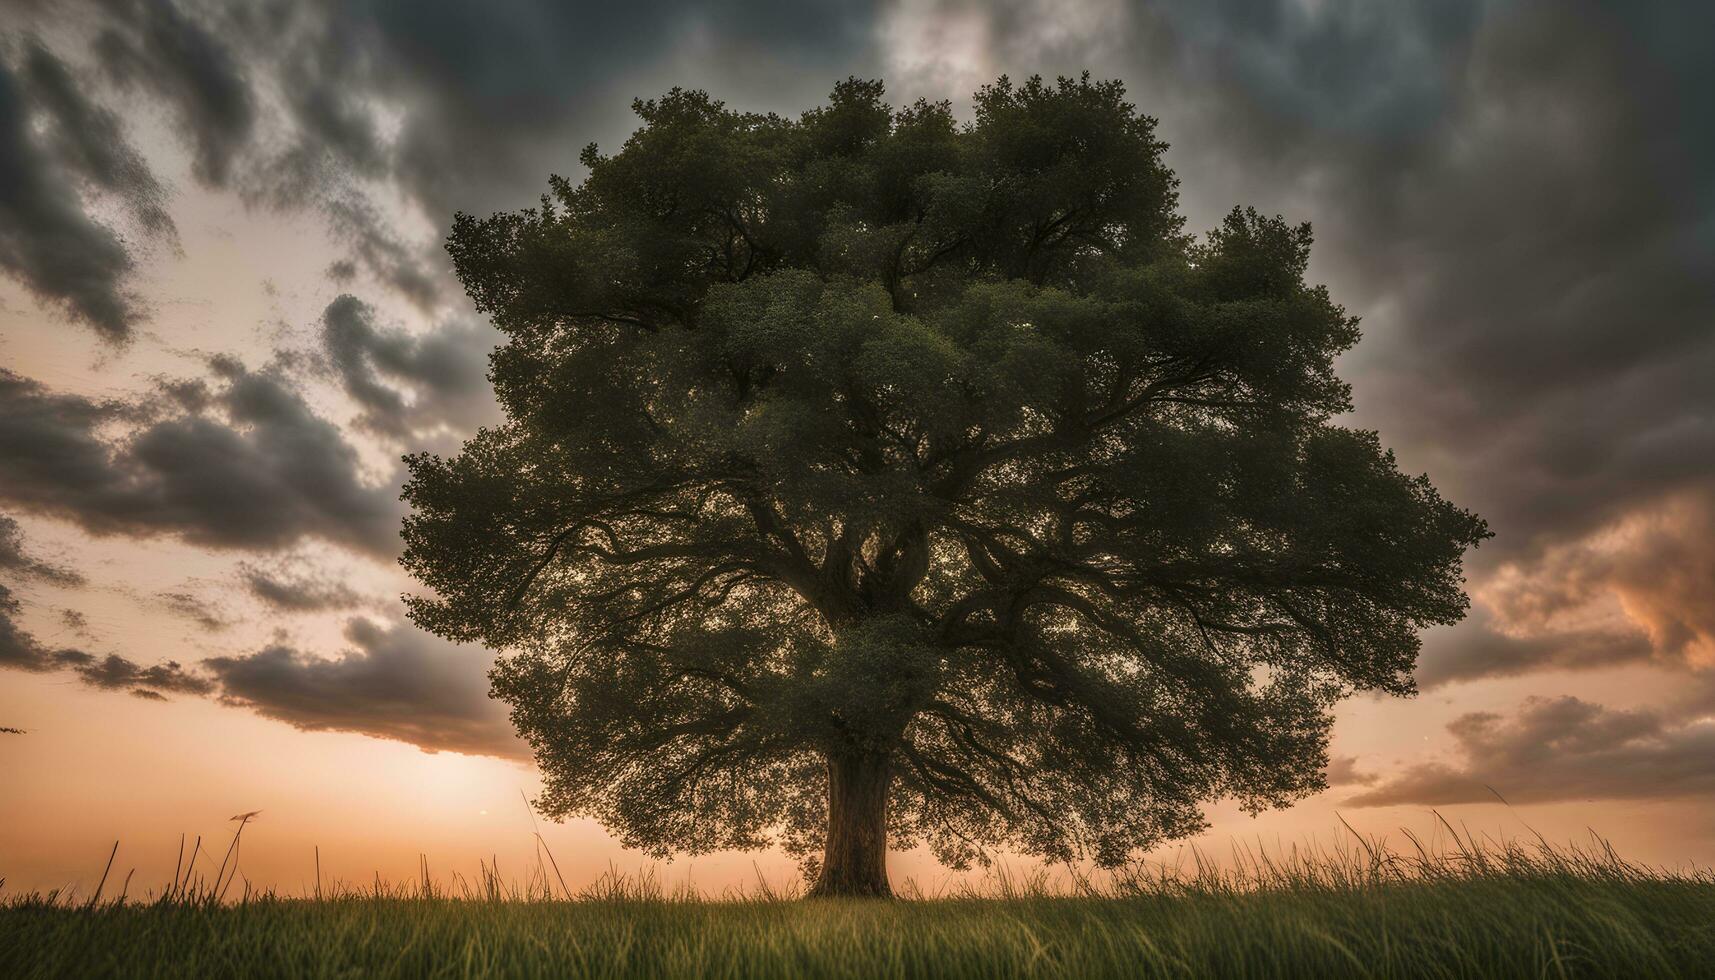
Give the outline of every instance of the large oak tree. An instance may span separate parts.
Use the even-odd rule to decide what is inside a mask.
[[[502,650],[492,681],[541,766],[547,814],[595,816],[625,843],[660,855],[779,844],[803,856],[816,894],[886,894],[885,849],[924,843],[955,868],[998,848],[1105,864],[1202,827],[1201,804],[1217,797],[1278,808],[1322,787],[1331,705],[1357,690],[1410,694],[1420,628],[1463,616],[1462,552],[1488,534],[1479,518],[1444,501],[1425,478],[1402,475],[1375,435],[1334,424],[1350,397],[1331,360],[1358,340],[1357,321],[1305,278],[1311,231],[1240,209],[1201,239],[1186,234],[1154,121],[1128,105],[1121,84],[1083,79],[984,86],[965,125],[941,102],[890,109],[878,82],[848,81],[799,119],[735,112],[697,91],[636,103],[642,125],[614,155],[586,149],[582,184],[556,178],[538,209],[456,220],[448,247],[472,299],[509,338],[492,356],[492,379],[507,422],[476,434],[456,457],[412,456],[404,565],[434,592],[411,602],[415,621],[440,635]]]

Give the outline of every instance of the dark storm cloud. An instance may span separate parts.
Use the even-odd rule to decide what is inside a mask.
[[[269,372],[250,372],[229,363],[224,388],[210,396],[220,414],[176,410],[140,426],[123,438],[109,438],[103,430],[139,412],[138,406],[106,403],[50,391],[36,382],[0,369],[0,498],[21,509],[69,520],[98,535],[176,535],[192,543],[224,548],[279,549],[305,538],[319,538],[378,556],[390,556],[396,550],[399,507],[390,486],[371,486],[362,480],[356,452],[332,424],[316,416],[284,378]]]
[[[248,593],[276,611],[299,613],[351,609],[363,604],[364,599],[357,591],[327,574],[302,568],[266,568],[253,563],[245,563],[240,569]]]
[[[576,168],[576,150],[591,139],[618,141],[630,127],[629,101],[689,82],[765,108],[796,111],[822,95],[836,78],[874,69],[874,11],[866,4],[786,2],[574,4],[511,0],[475,5],[450,0],[213,4],[161,0],[92,0],[73,36],[84,34],[93,69],[112,91],[164,111],[192,157],[193,177],[203,186],[233,189],[254,205],[320,211],[333,235],[350,249],[349,261],[426,310],[441,302],[450,276],[438,249],[401,233],[375,202],[401,194],[440,228],[457,209],[481,212],[529,204],[550,173]],[[0,175],[29,174],[34,184],[16,184],[13,226],[37,229],[36,238],[0,252],[0,268],[116,340],[125,336],[138,314],[119,286],[134,264],[125,244],[92,218],[70,190],[49,177],[23,123],[29,108],[9,86],[0,86]],[[56,55],[39,48],[44,80],[33,101],[45,105],[56,96],[97,125],[68,133],[89,133],[91,173],[123,178],[140,223],[170,230],[158,187],[108,133],[114,115]],[[52,23],[51,7],[33,9],[33,21]]]
[[[352,248],[354,264],[418,303],[434,302],[444,270],[391,230],[368,196],[345,191],[340,174],[401,187],[431,218],[528,204],[548,171],[572,168],[576,147],[592,137],[612,143],[629,129],[628,99],[688,82],[748,106],[794,111],[817,100],[837,76],[881,72],[890,51],[941,17],[980,18],[984,56],[998,71],[1076,71],[1085,67],[1130,80],[1141,107],[1162,117],[1192,216],[1206,222],[1238,202],[1315,220],[1322,238],[1316,265],[1371,329],[1352,361],[1362,415],[1458,498],[1482,511],[1501,534],[1481,559],[1492,564],[1601,527],[1678,490],[1715,494],[1707,459],[1715,452],[1715,291],[1700,264],[1715,245],[1715,132],[1695,95],[1715,88],[1715,64],[1693,39],[1715,34],[1715,10],[1660,3],[1296,2],[1039,3],[866,5],[765,3],[570,5],[511,0],[476,6],[444,0],[194,8],[163,2],[109,4],[101,51],[111,71],[172,106],[208,180],[245,161],[280,200],[313,200]],[[279,118],[264,126],[256,89],[279,90]]]
[[[301,184],[326,184],[333,173],[391,182],[440,227],[459,209],[478,213],[533,204],[549,173],[576,170],[577,150],[590,140],[620,141],[631,127],[630,101],[686,82],[790,112],[803,108],[846,73],[873,67],[872,14],[866,4],[770,2],[570,4],[506,0],[475,6],[451,0],[384,0],[373,4],[302,4],[277,21],[252,18],[268,34],[233,39],[256,49],[286,84],[294,148],[274,161]],[[367,196],[345,193],[323,203],[329,222],[352,249],[353,262],[425,309],[444,292],[447,267],[439,253],[425,256],[390,230]],[[380,106],[397,121],[394,133],[383,139],[375,121]]]
[[[486,375],[487,355],[500,338],[491,326],[478,320],[450,319],[420,336],[376,325],[374,309],[349,294],[337,298],[323,311],[321,340],[324,354],[348,393],[364,410],[359,423],[370,431],[398,438],[443,425],[465,432],[498,418],[498,411]]]
[[[114,231],[87,215],[76,188],[48,151],[38,145],[26,99],[12,68],[0,57],[0,269],[42,300],[62,307],[69,316],[85,323],[110,340],[124,340],[141,314],[126,285],[135,262]]]
[[[1470,114],[1449,130],[1441,157],[1403,178],[1422,182],[1397,191],[1404,219],[1378,236],[1377,265],[1358,264],[1360,276],[1394,285],[1401,332],[1377,345],[1378,379],[1401,386],[1378,413],[1386,427],[1448,456],[1471,503],[1486,510],[1499,531],[1501,554],[1524,554],[1588,534],[1682,493],[1715,497],[1715,387],[1715,290],[1702,257],[1715,252],[1715,166],[1709,117],[1694,114],[1686,93],[1715,88],[1715,66],[1689,64],[1641,37],[1679,29],[1709,35],[1715,22],[1673,25],[1648,5],[1627,6],[1619,15],[1565,3],[1499,24],[1485,43]]]
[[[364,619],[351,619],[345,631],[351,647],[332,659],[276,644],[246,656],[210,659],[202,664],[218,682],[220,700],[309,731],[347,731],[406,742],[429,751],[443,750],[517,758],[527,755],[524,745],[513,735],[504,711],[489,696],[485,672],[491,659],[479,648],[454,645],[406,624],[378,626]]]
[[[293,34],[300,22],[317,23],[315,13],[283,5],[254,5],[198,11],[164,0],[109,4],[113,15],[94,45],[109,75],[124,88],[142,88],[174,111],[181,137],[194,150],[194,175],[208,187],[234,187],[249,201],[283,210],[312,208],[321,212],[331,234],[382,282],[426,309],[437,300],[441,287],[425,250],[401,239],[357,181],[387,178],[391,155],[382,144],[374,114],[364,101],[377,95],[358,72],[366,57],[329,33]],[[261,84],[281,93],[280,112],[265,116],[256,93]]]
[[[633,124],[627,102],[685,83],[747,108],[795,112],[817,102],[838,77],[888,74],[892,94],[963,98],[974,77],[947,82],[965,54],[952,44],[970,24],[984,74],[1092,71],[1127,80],[1140,109],[1159,116],[1193,224],[1206,226],[1236,202],[1316,223],[1314,271],[1365,322],[1367,337],[1342,367],[1355,380],[1359,418],[1499,533],[1473,558],[1473,583],[1490,617],[1429,645],[1423,682],[1650,661],[1685,665],[1715,649],[1706,596],[1715,578],[1715,538],[1696,515],[1715,509],[1715,356],[1715,218],[1714,7],[1660,2],[1411,0],[1389,3],[1228,0],[837,3],[584,4],[410,0],[202,5],[104,0],[94,32],[102,76],[167,113],[193,155],[197,179],[273,207],[317,209],[348,254],[328,258],[343,277],[367,276],[428,310],[448,297],[445,260],[399,229],[378,201],[404,200],[440,228],[455,208],[479,213],[531,204],[548,171],[573,172],[576,148],[594,138],[611,149]],[[0,72],[1,270],[111,337],[124,337],[137,313],[125,289],[133,258],[52,164],[82,159],[82,180],[135,202],[100,173],[127,173],[125,145],[69,52],[40,49]],[[450,318],[436,333],[410,337],[351,305],[324,319],[325,354],[371,430],[393,437],[477,417],[482,344]],[[1489,584],[1503,573],[1597,604],[1619,595],[1636,628],[1576,626],[1532,617]],[[88,148],[30,120],[95,119]],[[146,507],[116,524],[186,534],[184,523]],[[426,372],[437,350],[459,380],[448,389]],[[299,530],[329,522],[286,517]]]
[[[1606,4],[1592,2],[1321,4],[1279,3],[1170,3],[1134,8],[1128,21],[1137,43],[1101,45],[1113,73],[1129,79],[1142,109],[1160,114],[1191,212],[1208,218],[1241,201],[1314,221],[1318,234],[1316,269],[1369,328],[1346,370],[1357,378],[1360,416],[1495,525],[1492,562],[1594,530],[1684,488],[1715,494],[1715,320],[1715,279],[1707,275],[1707,256],[1715,251],[1715,115],[1706,110],[1715,64],[1695,39],[1715,36],[1715,8],[1662,3]],[[1128,61],[1131,50],[1167,56]]]
[[[407,108],[396,151],[396,174],[432,215],[449,216],[455,208],[480,212],[530,203],[549,173],[574,167],[576,148],[593,139],[615,139],[625,135],[631,98],[654,95],[677,83],[704,86],[734,99],[747,96],[786,100],[779,108],[796,112],[846,74],[872,66],[873,9],[862,3],[723,0],[695,5],[654,0],[617,4],[560,4],[526,0],[500,0],[477,7],[454,0],[385,0],[362,7],[335,5],[323,28],[324,38],[364,40],[374,55],[368,67],[374,87],[398,98]]]
[[[1376,426],[1412,470],[1426,469],[1450,497],[1487,517],[1498,537],[1473,556],[1474,585],[1504,566],[1547,589],[1556,575],[1583,576],[1596,597],[1620,595],[1640,630],[1573,631],[1516,621],[1497,608],[1493,631],[1425,654],[1425,678],[1434,680],[1641,660],[1682,661],[1711,635],[1706,599],[1715,539],[1684,513],[1715,505],[1715,279],[1707,268],[1715,247],[1715,57],[1715,7],[1654,2],[1393,3],[1169,2],[1147,5],[1067,4],[1060,25],[1090,14],[1100,29],[1073,36],[1042,20],[1037,3],[902,5],[892,35],[954,15],[982,18],[993,67],[1015,73],[1092,70],[1128,80],[1141,109],[1159,116],[1192,221],[1206,225],[1236,202],[1313,221],[1319,236],[1312,269],[1365,322],[1366,336],[1342,369],[1355,383],[1359,424]],[[1616,532],[1635,538],[1617,558],[1604,542]],[[1639,523],[1669,527],[1663,534],[1633,533]]]
[[[1650,710],[1616,710],[1571,697],[1528,699],[1510,721],[1488,711],[1464,715],[1449,725],[1460,760],[1455,763],[1440,762],[1417,765],[1346,801],[1349,806],[1436,805],[1496,801],[1497,795],[1511,804],[1603,799],[1673,799],[1715,794],[1715,722],[1706,717]]]

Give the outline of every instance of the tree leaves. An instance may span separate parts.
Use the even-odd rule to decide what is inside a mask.
[[[596,815],[628,843],[665,853],[780,842],[803,853],[817,845],[826,813],[824,759],[867,753],[892,766],[894,843],[925,841],[956,866],[999,846],[1107,862],[1200,827],[1202,802],[1229,795],[1254,808],[1285,805],[1321,786],[1330,705],[1356,689],[1409,693],[1420,627],[1462,617],[1461,555],[1487,528],[1396,467],[1375,435],[1332,425],[1349,401],[1332,359],[1357,341],[1356,320],[1305,279],[1310,230],[1240,209],[1200,242],[1183,235],[1162,145],[1117,84],[1086,79],[985,86],[973,125],[958,127],[942,103],[889,109],[879,83],[849,81],[798,121],[733,112],[698,92],[638,103],[643,126],[611,157],[590,150],[583,184],[556,180],[541,209],[455,223],[448,247],[471,295],[508,336],[491,374],[508,422],[476,436],[454,460],[412,456],[404,565],[436,593],[410,604],[424,628],[505,650],[493,678],[545,774],[544,813]]]

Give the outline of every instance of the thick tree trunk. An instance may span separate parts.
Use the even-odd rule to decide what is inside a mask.
[[[826,843],[820,874],[808,893],[812,897],[856,896],[891,897],[886,871],[886,809],[891,773],[885,756],[865,755],[831,757],[828,762],[829,804]]]

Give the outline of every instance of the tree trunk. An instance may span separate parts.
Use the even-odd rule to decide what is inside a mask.
[[[812,897],[857,896],[892,897],[886,873],[886,808],[891,774],[888,760],[884,756],[865,754],[830,757],[828,764],[829,794],[828,823],[824,855],[819,876],[808,893]]]

